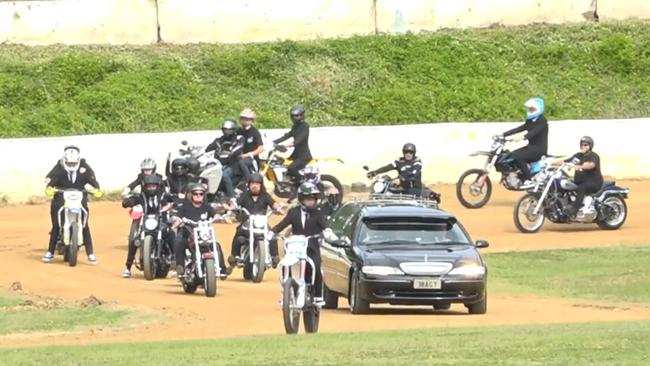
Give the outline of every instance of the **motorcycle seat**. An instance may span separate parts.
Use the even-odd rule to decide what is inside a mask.
[[[599,196],[608,188],[615,186],[615,181],[605,181],[600,189],[597,193],[591,194],[594,196]]]

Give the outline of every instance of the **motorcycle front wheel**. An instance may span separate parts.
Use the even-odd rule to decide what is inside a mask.
[[[490,199],[492,191],[492,184],[487,172],[481,169],[470,169],[461,175],[456,185],[456,194],[459,201],[464,207],[471,209],[477,209],[483,207]],[[482,184],[479,181],[483,175],[486,175]]]
[[[287,334],[296,334],[299,328],[300,312],[296,305],[297,299],[298,285],[293,278],[289,277],[283,284],[283,292],[282,303],[283,317],[285,330]]]
[[[70,267],[74,267],[77,263],[79,244],[79,226],[77,222],[73,222],[71,225],[71,232],[70,243],[67,248],[68,252],[68,263]]]
[[[143,245],[141,249],[142,263],[144,274],[145,279],[149,281],[153,280],[155,276],[156,270],[156,262],[153,257],[154,243],[154,239],[152,235],[147,235],[144,239]]]
[[[545,221],[545,217],[542,209],[536,214],[532,213],[538,202],[538,197],[531,193],[527,193],[519,199],[514,208],[513,215],[515,225],[520,232],[525,233],[536,233],[541,229]]]
[[[252,280],[255,284],[263,281],[264,276],[266,268],[266,247],[263,240],[261,240],[256,242],[254,254],[254,263],[252,263],[251,273],[252,275]]]

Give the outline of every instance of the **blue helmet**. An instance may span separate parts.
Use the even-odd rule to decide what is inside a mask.
[[[524,107],[528,108],[532,107],[536,109],[533,112],[527,111],[526,118],[529,119],[535,119],[544,113],[544,100],[538,97],[533,97],[524,103]]]

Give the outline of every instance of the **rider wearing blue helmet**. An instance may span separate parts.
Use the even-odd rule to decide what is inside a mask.
[[[516,139],[512,141],[520,141],[524,139],[528,141],[528,145],[512,152],[511,156],[515,161],[521,173],[521,179],[526,180],[530,178],[529,173],[528,164],[540,160],[542,156],[547,155],[548,141],[548,122],[544,116],[544,100],[538,97],[534,97],[525,102],[524,105],[527,109],[526,119],[525,123],[520,126],[505,132],[502,136],[506,137],[520,132],[527,131],[523,138]]]

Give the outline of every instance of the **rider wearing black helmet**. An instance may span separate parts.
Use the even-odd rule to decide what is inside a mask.
[[[323,233],[327,236],[331,235],[331,230],[325,216],[318,207],[318,203],[321,193],[315,185],[306,181],[300,185],[298,189],[298,198],[300,205],[289,210],[287,214],[276,226],[271,229],[276,234],[280,232],[290,225],[292,235],[299,235],[310,236]],[[315,279],[316,297],[322,297],[322,276],[320,268],[321,261],[320,250],[320,245],[317,238],[311,238],[308,245],[307,254],[314,262],[315,270]],[[310,274],[306,272],[305,277],[309,278]]]
[[[399,175],[400,186],[406,194],[420,196],[430,198],[439,202],[440,198],[439,194],[429,191],[422,183],[421,177],[422,163],[419,157],[416,157],[416,146],[412,143],[405,143],[402,148],[403,156],[392,163],[373,171],[367,172],[367,176],[370,180],[377,175],[392,170],[396,170]]]
[[[287,167],[287,174],[293,178],[294,182],[298,182],[300,179],[300,175],[299,171],[305,167],[312,159],[312,156],[309,147],[309,125],[305,120],[305,109],[301,106],[296,105],[290,111],[290,116],[293,124],[291,130],[279,138],[273,141],[275,143],[279,143],[293,137],[293,142],[288,144],[289,147],[293,146],[295,148],[289,158],[294,161]]]
[[[569,158],[564,160],[566,162],[571,162],[575,163],[575,174],[574,181],[578,186],[576,190],[577,195],[576,200],[570,208],[568,214],[574,217],[578,211],[582,206],[585,195],[595,193],[599,191],[603,184],[603,179],[600,164],[600,157],[593,151],[594,141],[590,136],[583,136],[580,140],[580,151]]]
[[[192,183],[189,187],[189,197],[180,202],[172,220],[175,228],[178,228],[175,238],[174,245],[174,249],[176,265],[176,272],[179,277],[185,273],[185,248],[187,248],[188,240],[190,234],[189,229],[185,229],[185,226],[181,226],[181,218],[187,218],[194,221],[206,220],[212,218],[217,215],[216,209],[207,202],[206,197],[206,189],[202,184],[196,183]],[[221,270],[220,277],[224,279],[227,275],[223,254],[220,243],[218,241],[216,247],[217,247],[219,264]]]
[[[239,156],[241,155],[244,144],[244,140],[243,136],[237,134],[237,125],[235,121],[231,119],[225,119],[221,126],[222,136],[218,137],[206,147],[205,152],[215,151],[215,158],[219,160],[223,168],[222,179],[228,198],[233,200],[235,196],[234,188],[238,177],[242,174],[239,168]]]
[[[266,215],[268,209],[270,208],[276,211],[281,211],[281,205],[273,199],[271,195],[264,190],[263,178],[261,174],[257,173],[253,173],[248,180],[248,190],[243,193],[237,200],[237,206],[245,209],[250,213],[256,215]],[[243,226],[248,218],[245,213],[241,212],[239,220],[241,224],[237,228],[232,242],[231,253],[228,259],[231,268],[235,266],[238,261],[241,250],[241,246],[247,243],[249,238],[248,226]],[[272,258],[273,269],[279,261],[278,252],[277,241],[274,239],[270,241],[270,254]]]
[[[176,195],[183,199],[188,186],[192,180],[189,165],[187,160],[183,158],[177,158],[172,161],[170,168],[168,165],[166,183],[171,194]]]
[[[162,209],[167,210],[173,204],[174,200],[173,196],[165,192],[162,178],[156,174],[144,175],[142,182],[142,193],[139,195],[134,195],[124,198],[122,202],[122,207],[126,208],[133,207],[137,205],[141,205],[143,209],[143,215],[159,213]],[[131,277],[131,269],[137,249],[135,242],[136,238],[128,237],[128,252],[124,270],[122,276],[126,278]],[[170,235],[164,232],[163,235]]]

